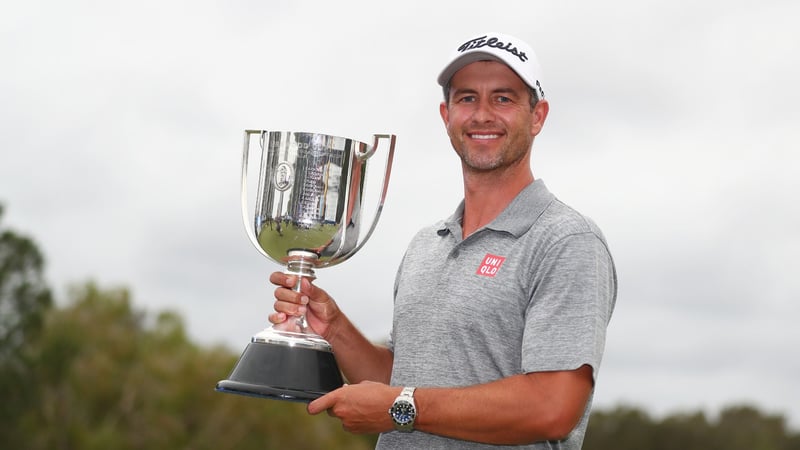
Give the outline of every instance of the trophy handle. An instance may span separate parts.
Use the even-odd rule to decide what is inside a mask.
[[[344,261],[348,259],[360,250],[371,236],[377,225],[384,204],[390,178],[396,140],[396,135],[390,134],[374,134],[373,146],[368,146],[364,152],[356,153],[356,158],[360,161],[365,160],[374,155],[379,146],[381,139],[389,139],[389,149],[386,157],[384,169],[384,174],[377,206],[369,229],[361,241],[356,244],[355,248],[346,255],[341,258],[339,262]]]
[[[248,182],[247,178],[250,142],[250,136],[254,134],[260,134],[263,140],[264,130],[244,130],[244,141],[242,167],[241,184],[241,202],[242,216],[248,237],[253,245],[261,254],[269,259],[272,259],[263,249],[259,243],[255,234],[255,230],[251,226],[251,219],[248,212],[247,187]]]

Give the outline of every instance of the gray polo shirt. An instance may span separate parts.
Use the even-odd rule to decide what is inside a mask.
[[[616,295],[616,276],[613,262],[602,233],[592,221],[556,199],[540,179],[525,188],[497,218],[465,239],[461,238],[462,203],[450,218],[420,231],[412,240],[402,261],[396,278],[393,326],[389,344],[395,355],[391,384],[401,386],[464,386],[488,382],[512,375],[540,371],[573,370],[585,364],[590,365],[596,378],[602,357],[607,325],[614,307]],[[453,440],[416,431],[411,433],[390,432],[381,435],[378,449],[482,449],[496,446]],[[580,449],[590,410],[588,404],[583,419],[567,440],[559,442],[544,442],[518,448],[545,449]]]

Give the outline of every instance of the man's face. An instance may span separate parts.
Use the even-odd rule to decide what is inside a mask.
[[[493,61],[478,61],[465,66],[453,75],[450,83],[449,104],[441,103],[440,112],[452,144],[467,169],[478,171],[489,171],[518,165],[529,160],[530,149],[534,138],[541,129],[547,114],[547,101],[540,100],[532,111],[530,104],[530,95],[526,84],[507,65]]]

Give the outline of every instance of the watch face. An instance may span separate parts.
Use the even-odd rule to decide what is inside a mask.
[[[393,406],[392,411],[392,415],[395,421],[399,424],[406,424],[412,422],[415,417],[416,413],[415,409],[410,402],[404,401],[397,401]]]

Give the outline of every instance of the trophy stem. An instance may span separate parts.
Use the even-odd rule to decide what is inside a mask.
[[[285,274],[298,276],[297,281],[293,289],[296,292],[300,292],[303,278],[313,281],[316,277],[313,269],[318,258],[317,254],[313,252],[305,250],[290,250],[288,253],[288,259],[287,268]],[[318,335],[309,326],[305,314],[294,317],[294,325],[298,328],[299,332],[308,335]]]

